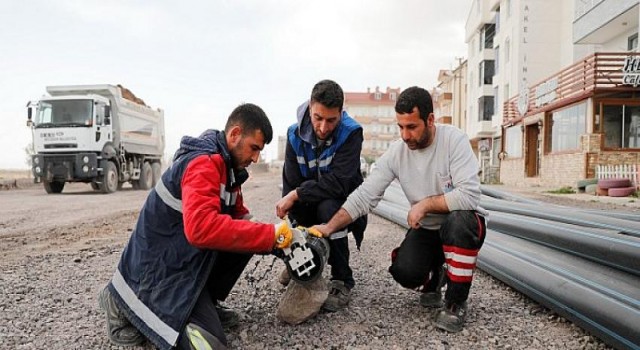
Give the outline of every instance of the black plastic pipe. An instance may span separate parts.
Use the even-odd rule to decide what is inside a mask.
[[[620,234],[615,231],[584,227],[518,215],[492,211],[488,223],[488,228],[513,236],[531,241],[581,257],[640,276],[640,238]]]
[[[606,266],[560,252],[556,250],[491,230],[489,230],[478,260],[478,267],[570,320],[614,347],[622,349],[640,349],[640,278]]]

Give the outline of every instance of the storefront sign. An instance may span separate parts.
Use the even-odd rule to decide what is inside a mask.
[[[558,86],[558,81],[557,77],[547,81],[537,86],[535,92],[536,96],[536,100],[535,102],[537,107],[547,104],[555,100],[556,96],[556,90]]]
[[[640,56],[627,56],[625,59],[624,65],[622,69],[623,75],[622,81],[624,85],[631,85],[634,87],[640,86]]]

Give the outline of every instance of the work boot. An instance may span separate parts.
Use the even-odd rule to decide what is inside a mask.
[[[119,309],[107,286],[99,293],[98,300],[100,308],[105,311],[107,320],[107,333],[108,337],[113,344],[120,346],[134,346],[142,344],[145,340],[145,338],[139,330],[133,326]]]
[[[346,307],[350,301],[350,296],[351,292],[349,288],[346,287],[343,281],[335,280],[330,281],[330,287],[329,294],[323,306],[323,310],[330,312],[335,312],[342,309]]]
[[[437,308],[442,307],[443,304],[442,299],[442,295],[441,291],[435,291],[431,292],[425,292],[420,295],[420,303],[423,307],[428,308]]]
[[[240,317],[238,313],[226,307],[216,303],[215,308],[223,328],[228,329],[236,327],[240,321]]]
[[[428,308],[438,308],[443,306],[442,297],[442,289],[446,281],[446,266],[442,265],[439,269],[438,283],[437,284],[435,290],[431,291],[423,292],[420,297],[420,303],[423,307]]]
[[[287,268],[285,267],[280,274],[278,280],[278,282],[284,286],[288,286],[289,282],[290,284],[291,277],[289,272]]]
[[[457,303],[445,301],[445,305],[436,315],[436,327],[443,330],[454,333],[459,332],[463,329],[467,313],[467,304],[465,300],[465,302]]]

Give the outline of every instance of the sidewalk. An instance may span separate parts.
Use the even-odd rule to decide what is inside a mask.
[[[525,197],[541,199],[541,197],[557,198],[594,203],[612,204],[614,205],[627,207],[631,210],[636,211],[640,210],[640,198],[632,197],[633,196],[625,197],[594,196],[596,195],[583,193],[565,194],[559,194],[549,193],[549,191],[553,191],[559,189],[556,187],[552,188],[540,187],[522,187],[503,185],[483,185],[497,190],[506,192]]]

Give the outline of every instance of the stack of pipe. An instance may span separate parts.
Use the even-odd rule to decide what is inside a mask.
[[[490,212],[486,239],[478,259],[478,267],[578,325],[610,345],[622,349],[640,349],[640,214],[573,208],[553,205],[513,195],[483,186],[481,206]],[[410,206],[398,185],[394,182],[373,212],[408,229],[407,213]]]

